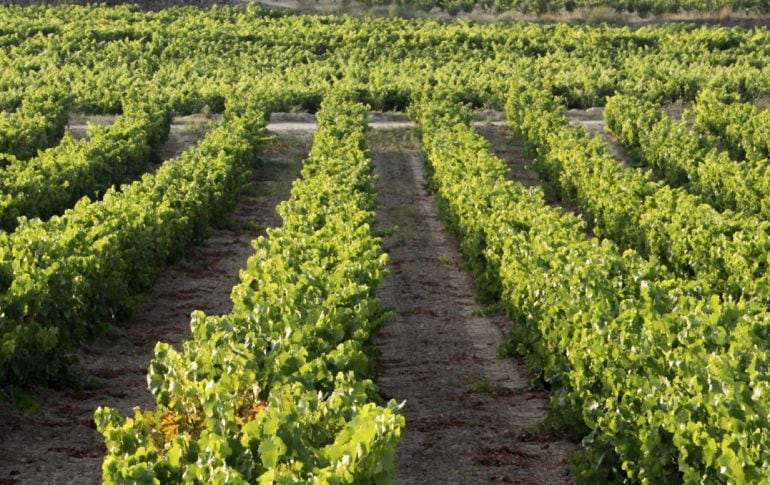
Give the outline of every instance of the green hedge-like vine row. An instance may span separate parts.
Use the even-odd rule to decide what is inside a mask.
[[[106,438],[108,453],[103,466],[105,483],[147,482],[250,483],[387,483],[392,479],[394,451],[403,422],[393,401],[383,408],[374,403],[376,390],[370,379],[365,343],[387,315],[374,296],[375,285],[386,275],[386,257],[381,255],[380,240],[372,234],[374,195],[370,161],[365,149],[366,107],[334,92],[323,101],[312,151],[302,170],[302,178],[293,184],[291,198],[278,207],[284,224],[254,242],[255,250],[232,293],[233,311],[225,316],[207,316],[197,311],[192,318],[192,336],[178,352],[167,344],[158,343],[148,379],[158,409],[136,413],[133,418],[123,419],[115,410],[100,409],[95,413],[99,430]]]
[[[98,332],[130,306],[130,296],[148,287],[167,260],[180,257],[187,246],[204,236],[211,222],[221,216],[245,182],[257,148],[262,142],[265,113],[262,108],[234,103],[225,114],[222,122],[211,130],[201,142],[175,159],[165,162],[154,175],[147,174],[119,192],[110,188],[99,202],[91,202],[86,196],[61,216],[56,216],[45,222],[38,219],[24,220],[14,233],[0,233],[0,337],[0,383],[17,384],[54,377],[61,371],[63,352],[73,344]]]
[[[601,484],[614,479],[648,483],[705,482],[760,482],[770,477],[766,464],[770,456],[766,443],[770,436],[770,382],[767,351],[770,319],[761,305],[722,298],[699,283],[675,278],[655,260],[644,260],[631,250],[621,253],[613,243],[584,236],[585,224],[578,217],[547,205],[541,189],[529,189],[505,179],[506,163],[489,153],[488,143],[467,124],[467,115],[456,107],[430,99],[412,109],[421,127],[425,153],[444,212],[463,238],[463,250],[482,280],[497,279],[503,302],[519,326],[512,336],[512,346],[531,355],[530,365],[554,387],[553,405],[570,423],[582,423],[590,431],[583,443],[591,453],[576,469],[578,481]]]
[[[123,113],[111,127],[93,127],[89,139],[76,140],[66,135],[58,146],[40,153],[37,157],[27,161],[15,160],[0,170],[0,228],[11,230],[17,226],[18,216],[47,218],[61,213],[67,208],[71,207],[83,196],[98,198],[110,186],[130,182],[147,169],[154,153],[166,139],[170,129],[171,113],[163,103],[148,97],[145,101],[127,100]]]
[[[608,129],[630,150],[638,155],[642,162],[652,167],[656,174],[672,186],[682,186],[692,193],[698,195],[719,211],[730,210],[766,218],[770,217],[770,206],[767,199],[770,194],[770,176],[766,164],[732,160],[727,152],[719,151],[715,143],[688,128],[685,121],[672,121],[657,104],[646,102],[631,96],[616,95],[607,99],[605,114]]]
[[[72,96],[74,109],[100,113],[119,111],[122,94],[139,85],[158,86],[174,112],[220,111],[227,87],[243,81],[278,105],[276,109],[316,110],[323,92],[334,79],[351,78],[361,87],[362,97],[376,109],[404,108],[412,91],[421,89],[423,84],[451,86],[466,102],[502,108],[509,78],[524,67],[552,82],[557,94],[564,96],[570,106],[602,105],[605,96],[618,92],[637,93],[651,100],[692,99],[706,85],[739,92],[745,98],[768,95],[770,74],[766,46],[770,38],[767,29],[720,28],[680,24],[637,28],[556,24],[443,22],[435,19],[344,18],[294,15],[252,8],[174,8],[148,13],[131,6],[114,7],[62,5],[54,8],[7,6],[0,10],[0,20],[5,36],[0,36],[0,108],[17,106],[26,93],[53,86],[64,87]]]
[[[507,108],[509,120],[522,134],[535,156],[534,167],[560,190],[563,196],[576,202],[598,236],[611,239],[624,248],[633,248],[645,256],[657,258],[682,278],[695,278],[716,291],[738,297],[757,299],[766,305],[770,304],[770,282],[767,255],[770,250],[770,223],[753,216],[728,212],[720,213],[697,196],[652,180],[648,173],[625,167],[608,152],[605,141],[569,125],[563,112],[563,105],[547,88],[534,87],[529,81],[522,80],[511,92]]]
[[[727,93],[711,89],[704,89],[698,95],[694,108],[696,129],[712,136],[721,142],[728,148],[735,159],[748,161],[753,165],[766,166],[770,153],[770,112],[766,110],[760,110],[751,103],[741,101],[735,93]]]
[[[36,88],[15,112],[9,114],[4,112],[0,113],[0,153],[12,156],[20,160],[27,160],[36,154],[40,150],[54,145],[62,136],[68,120],[69,98],[53,93],[46,93],[46,90]],[[0,167],[7,164],[7,159],[0,162]]]

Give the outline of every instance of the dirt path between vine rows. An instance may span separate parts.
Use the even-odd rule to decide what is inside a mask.
[[[201,114],[196,114],[185,116],[177,116],[172,119],[167,140],[160,148],[158,152],[159,163],[154,163],[148,170],[153,173],[165,161],[179,156],[182,152],[205,136],[211,122],[217,121],[220,117],[216,115],[209,116]],[[71,113],[67,127],[67,132],[75,138],[80,139],[89,137],[88,123],[100,126],[111,126],[117,120],[117,115],[85,115],[77,113]]]
[[[101,463],[105,451],[102,436],[94,429],[93,414],[97,406],[104,405],[119,409],[123,415],[131,415],[132,406],[151,408],[155,403],[147,389],[146,373],[155,343],[160,340],[178,344],[189,334],[189,314],[198,308],[209,314],[222,314],[231,310],[230,292],[253,249],[250,243],[268,227],[281,224],[274,210],[277,203],[288,198],[291,183],[299,174],[301,163],[309,151],[312,133],[305,131],[300,133],[283,133],[260,151],[260,158],[265,161],[253,171],[252,186],[240,197],[229,221],[224,224],[225,228],[213,230],[211,236],[180,262],[165,268],[153,287],[143,297],[143,302],[131,320],[114,325],[105,337],[81,348],[76,354],[80,361],[73,369],[81,375],[98,380],[98,385],[83,390],[35,388],[29,392],[41,407],[38,412],[26,415],[0,404],[0,484],[22,483],[39,484],[55,483],[92,484],[101,483]],[[181,150],[177,139],[171,139],[178,146],[166,147],[170,151]]]
[[[388,235],[383,242],[385,251],[390,254],[390,275],[378,290],[379,297],[396,312],[374,340],[380,351],[377,380],[384,397],[407,401],[403,409],[407,422],[396,456],[396,484],[569,483],[569,454],[576,449],[576,445],[556,438],[529,433],[544,419],[550,408],[549,393],[531,389],[524,362],[497,356],[498,347],[504,340],[512,322],[501,316],[485,316],[483,307],[476,302],[473,277],[463,266],[458,240],[448,233],[439,214],[436,197],[427,192],[416,129],[401,129],[371,133],[369,143],[378,179],[378,227]]]

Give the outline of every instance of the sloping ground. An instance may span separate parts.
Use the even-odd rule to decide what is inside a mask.
[[[498,348],[512,323],[502,316],[483,316],[483,308],[476,303],[473,277],[463,267],[458,241],[448,233],[439,215],[436,198],[427,192],[416,130],[402,129],[373,133],[370,137],[370,146],[378,177],[378,220],[381,230],[394,233],[384,239],[385,251],[390,254],[390,274],[379,290],[379,297],[394,310],[394,316],[376,338],[375,343],[380,350],[378,383],[385,397],[406,400],[404,411],[407,423],[397,455],[396,483],[410,484],[425,483],[564,483],[569,481],[569,455],[577,446],[565,441],[543,436],[532,436],[528,431],[544,419],[550,408],[549,394],[531,389],[524,363],[496,356]]]
[[[33,389],[30,394],[40,405],[40,411],[26,416],[5,406],[0,408],[0,483],[67,483],[88,484],[101,482],[101,464],[104,451],[103,439],[95,429],[93,414],[98,405],[107,405],[129,415],[133,406],[151,408],[154,402],[147,388],[146,374],[155,344],[159,340],[179,344],[189,332],[189,314],[198,308],[209,314],[221,314],[230,310],[230,291],[238,279],[238,273],[253,252],[250,242],[264,232],[264,227],[280,225],[280,219],[274,210],[277,203],[287,198],[291,183],[299,174],[301,163],[308,153],[311,137],[305,134],[279,137],[261,150],[260,158],[265,162],[254,170],[251,187],[240,197],[229,221],[223,224],[225,228],[215,229],[208,240],[194,249],[185,260],[166,268],[131,319],[114,326],[105,337],[81,348],[75,355],[81,362],[72,369],[95,382],[84,389]],[[180,143],[174,150],[185,149]]]

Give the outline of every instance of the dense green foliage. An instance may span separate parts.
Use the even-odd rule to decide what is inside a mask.
[[[434,20],[364,19],[287,15],[255,9],[242,10],[226,8],[206,10],[187,8],[145,12],[127,6],[115,9],[65,6],[54,9],[6,7],[0,12],[5,34],[0,36],[0,106],[16,107],[28,91],[64,85],[73,98],[73,109],[97,112],[119,112],[123,95],[135,86],[155,86],[173,111],[187,114],[206,108],[219,112],[228,88],[243,82],[271,103],[271,110],[316,109],[330,81],[348,77],[361,98],[375,109],[405,108],[411,93],[427,84],[452,89],[465,102],[502,108],[511,75],[522,70],[550,80],[556,94],[565,96],[569,106],[603,105],[604,96],[617,92],[638,93],[651,100],[694,99],[701,87],[711,85],[739,93],[744,99],[768,94],[770,74],[766,61],[770,36],[766,29],[750,30],[673,25],[632,29],[626,27],[549,25],[520,23],[487,25]]]
[[[127,312],[133,296],[148,287],[165,263],[181,256],[232,203],[261,144],[266,112],[319,109],[320,132],[290,201],[280,207],[285,224],[254,244],[256,250],[233,293],[234,311],[218,318],[195,313],[192,336],[179,351],[159,343],[149,379],[158,407],[125,419],[110,409],[96,414],[110,451],[103,467],[106,481],[247,481],[387,482],[392,475],[393,450],[403,423],[396,405],[378,406],[364,344],[386,317],[372,293],[384,274],[385,259],[370,229],[374,198],[369,162],[363,142],[365,103],[376,109],[409,109],[421,126],[425,151],[445,216],[463,237],[463,248],[485,294],[500,298],[520,327],[510,345],[531,355],[532,368],[554,388],[556,412],[586,434],[587,460],[576,478],[599,482],[612,478],[635,482],[766,481],[769,434],[767,373],[770,225],[766,200],[767,112],[755,107],[770,94],[770,32],[766,29],[710,28],[681,25],[636,28],[508,23],[485,25],[462,22],[287,15],[251,8],[174,9],[144,13],[137,8],[67,7],[0,8],[0,106],[7,110],[0,133],[8,141],[2,161],[0,246],[0,380],[3,385],[46,382],[60,373],[69,350]],[[468,113],[454,104],[503,109],[526,143],[539,173],[581,217],[549,207],[540,191],[505,181],[505,166],[467,125]],[[195,148],[140,177],[167,130],[171,114],[225,111],[222,119]],[[568,124],[564,108],[603,106],[607,98],[607,125],[650,172],[620,164],[602,140]],[[47,101],[77,111],[120,114],[114,127],[95,130],[88,141],[58,140],[64,115]],[[659,108],[670,101],[693,102],[694,126],[668,118]],[[10,129],[29,125],[23,136]],[[587,227],[600,239],[586,238]]]
[[[691,130],[686,121],[674,122],[656,104],[642,101],[633,97],[619,95],[608,99],[605,114],[608,129],[630,150],[636,153],[641,162],[652,167],[657,175],[673,186],[682,186],[692,193],[698,195],[719,211],[729,210],[743,212],[750,215],[758,215],[765,219],[770,218],[770,175],[766,161],[753,162],[732,160],[727,152],[719,150],[717,143]],[[708,90],[703,90],[698,99],[699,124],[705,123],[703,100],[708,96]]]
[[[722,93],[709,89],[704,89],[699,93],[695,107],[695,124],[696,128],[715,137],[727,147],[736,160],[745,160],[756,166],[765,166],[770,156],[770,112],[758,110],[752,103],[741,103],[739,97],[732,93]]]
[[[92,202],[86,197],[65,213],[44,222],[39,219],[24,220],[12,234],[0,233],[0,290],[2,351],[0,355],[0,374],[4,383],[21,383],[33,378],[39,379],[58,372],[62,363],[63,349],[97,332],[129,306],[131,295],[148,287],[166,260],[180,257],[186,247],[207,233],[210,221],[217,219],[230,204],[247,179],[249,166],[254,160],[256,147],[261,143],[265,114],[261,107],[234,105],[198,145],[178,158],[168,161],[153,175],[147,174],[120,192],[110,189],[100,201]]]
[[[728,212],[720,213],[701,199],[680,188],[673,188],[650,178],[649,174],[623,166],[608,152],[605,141],[569,125],[563,112],[563,105],[545,89],[522,83],[512,92],[508,106],[509,120],[520,130],[536,157],[535,168],[558,187],[562,195],[580,205],[584,216],[598,236],[612,239],[622,247],[635,249],[645,256],[654,256],[680,276],[697,279],[709,287],[736,298],[756,299],[770,305],[770,287],[767,270],[770,247],[770,223],[753,216]]]
[[[584,223],[571,214],[547,206],[540,189],[528,189],[506,180],[506,163],[490,154],[486,142],[466,124],[457,108],[429,100],[413,110],[421,125],[426,154],[445,214],[463,237],[463,250],[482,280],[497,280],[512,317],[522,323],[511,345],[531,355],[531,365],[553,385],[557,410],[591,430],[584,442],[595,457],[576,477],[593,484],[620,478],[614,466],[623,470],[627,479],[652,483],[732,481],[738,483],[768,480],[768,415],[770,379],[765,371],[770,363],[766,353],[769,324],[764,308],[755,304],[730,302],[699,283],[675,278],[655,260],[645,261],[632,251],[621,254],[613,244],[584,236]]]
[[[34,93],[27,98],[17,110],[10,114],[5,112],[0,113],[0,153],[12,156],[20,160],[27,160],[36,154],[38,150],[52,146],[61,138],[68,120],[68,100],[55,91],[47,93],[41,89],[36,89]],[[9,162],[7,155],[4,160],[0,161],[0,167]]]
[[[169,110],[159,102],[149,101],[129,102],[116,122],[111,127],[92,127],[88,139],[76,140],[68,133],[58,146],[40,153],[38,157],[27,161],[13,161],[0,170],[0,229],[11,230],[16,227],[18,216],[47,218],[61,213],[84,196],[97,198],[113,185],[130,182],[146,170],[153,154],[165,140],[169,132],[171,117]]]
[[[386,315],[373,295],[376,285],[385,275],[386,257],[380,254],[380,240],[372,235],[374,197],[370,162],[365,149],[366,107],[334,94],[325,99],[318,117],[319,128],[301,178],[293,184],[291,198],[279,207],[284,226],[272,229],[254,243],[255,251],[232,294],[234,309],[224,317],[193,315],[191,337],[180,352],[165,344],[158,344],[148,379],[158,408],[125,421],[114,411],[102,408],[95,413],[99,429],[107,438],[108,454],[103,466],[106,483],[146,482],[251,483],[387,483],[392,478],[394,451],[403,422],[393,401],[383,408],[372,403],[377,391],[368,377],[369,363],[363,346]]]

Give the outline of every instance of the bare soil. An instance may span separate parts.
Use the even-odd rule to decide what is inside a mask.
[[[739,11],[733,11],[732,7],[726,7],[718,11],[669,13],[659,15],[630,12],[619,12],[605,4],[578,8],[570,11],[564,9],[543,14],[533,12],[525,13],[515,10],[499,12],[489,11],[477,4],[468,12],[462,11],[452,14],[438,7],[427,11],[418,7],[394,2],[384,5],[366,5],[354,0],[104,0],[105,5],[132,4],[151,12],[179,6],[193,6],[204,8],[215,6],[232,6],[244,8],[251,5],[299,14],[324,14],[375,17],[434,18],[449,20],[460,19],[483,23],[522,21],[549,24],[553,23],[625,25],[634,28],[671,23],[693,23],[697,25],[739,26],[747,29],[770,25],[770,15]],[[0,4],[36,5],[56,3],[88,4],[88,0],[69,0],[65,2],[45,0],[1,0]]]
[[[111,126],[115,121],[118,116],[109,114],[101,115],[96,115],[77,113],[70,113],[66,131],[76,139],[89,138],[90,134],[88,130],[90,124],[98,126]]]
[[[605,129],[605,122],[603,116],[604,112],[604,108],[600,107],[593,107],[586,110],[571,109],[566,112],[567,119],[572,126],[576,128],[582,127],[591,135],[603,137],[611,154],[626,167],[630,167],[632,158],[626,151],[614,135]]]
[[[193,249],[185,260],[165,268],[161,276],[144,296],[144,302],[129,321],[117,323],[104,337],[82,347],[75,353],[80,362],[72,370],[99,383],[85,390],[37,388],[28,391],[41,407],[38,412],[28,415],[0,404],[0,483],[63,483],[88,484],[101,482],[101,462],[105,450],[102,438],[95,429],[93,414],[98,405],[118,408],[124,415],[131,414],[132,407],[152,408],[154,402],[147,388],[146,374],[156,341],[162,340],[177,345],[189,334],[189,313],[199,309],[211,314],[223,314],[231,309],[230,292],[238,280],[238,273],[253,252],[251,241],[264,232],[264,227],[280,225],[280,219],[274,210],[277,203],[288,197],[291,182],[298,176],[301,163],[308,153],[311,137],[307,133],[300,135],[281,135],[261,150],[260,157],[264,162],[253,171],[252,185],[240,198],[225,228],[215,229],[205,243]],[[170,153],[184,149],[184,141],[171,141]]]
[[[178,156],[189,147],[196,143],[207,133],[210,123],[220,117],[200,114],[195,115],[181,116],[174,117],[170,126],[168,139],[160,149],[158,155],[159,162],[171,159]],[[68,133],[77,139],[88,138],[90,135],[88,123],[99,126],[109,126],[113,124],[117,117],[113,115],[85,115],[71,112],[67,128]],[[156,170],[160,164],[150,167],[151,171]]]
[[[693,23],[699,25],[738,26],[746,29],[770,25],[770,16],[732,10],[728,7],[716,12],[688,12],[641,15],[635,12],[619,12],[610,6],[600,5],[578,8],[570,11],[564,10],[539,14],[535,12],[525,13],[515,10],[497,12],[484,10],[479,3],[468,12],[462,11],[452,14],[438,7],[427,11],[414,5],[406,5],[393,2],[383,5],[366,5],[354,0],[228,0],[229,5],[246,5],[252,3],[261,7],[303,14],[323,14],[376,17],[435,18],[448,20],[453,19],[463,19],[483,23],[492,23],[508,21],[524,21],[548,24],[555,23],[588,24],[607,24],[636,28],[673,23]],[[215,0],[165,0],[168,4],[202,4],[220,3]],[[147,8],[157,8],[152,0]],[[121,3],[125,0],[110,0]]]
[[[394,316],[374,340],[381,353],[378,359],[378,383],[384,396],[406,401],[403,409],[407,422],[396,457],[396,484],[569,483],[569,456],[578,446],[549,436],[533,436],[528,432],[544,420],[550,408],[549,394],[531,388],[525,362],[497,357],[497,351],[512,323],[502,316],[484,316],[483,307],[476,303],[473,276],[464,268],[457,239],[447,232],[440,217],[436,197],[427,191],[418,139],[414,129],[396,129],[371,133],[369,142],[377,176],[378,204],[377,213],[379,229],[391,234],[384,239],[384,250],[390,254],[390,275],[378,290],[379,297],[396,312]]]
[[[682,120],[684,114],[693,108],[693,106],[691,102],[676,101],[678,102],[664,104],[661,108],[668,116],[673,121],[678,121]],[[688,116],[686,120],[688,127],[691,127],[694,122],[694,116]]]
[[[522,184],[528,187],[537,186],[541,183],[536,172],[532,166],[532,160],[527,156],[522,141],[516,136],[507,124],[481,124],[476,126],[477,131],[489,142],[492,153],[506,162],[509,168],[507,176],[508,179]]]
[[[492,125],[477,125],[476,128],[479,132],[490,144],[491,152],[506,162],[509,168],[507,179],[523,184],[528,187],[539,186],[544,190],[546,202],[552,207],[559,207],[566,211],[582,217],[580,208],[574,204],[560,198],[557,192],[548,184],[543,182],[535,171],[532,166],[533,161],[528,157],[522,141],[507,124],[496,124]],[[594,237],[594,232],[587,227],[584,231],[587,237]]]
[[[202,115],[190,115],[192,116],[175,117],[171,123],[168,139],[159,152],[159,157],[162,161],[171,159],[179,156],[185,150],[192,145],[198,142],[208,131],[211,122],[216,119]]]

